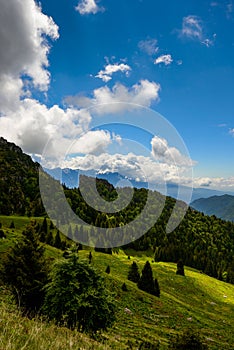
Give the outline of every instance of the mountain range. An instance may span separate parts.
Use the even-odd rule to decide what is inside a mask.
[[[225,220],[234,221],[234,196],[226,194],[225,195],[219,196],[214,196],[207,198],[201,198],[196,200],[191,203],[191,207],[207,215],[214,215]]]
[[[201,198],[206,198],[214,196],[222,196],[227,194],[232,196],[234,193],[205,188],[192,188],[172,183],[167,183],[166,187],[160,184],[154,184],[141,181],[137,181],[133,179],[124,177],[120,174],[116,172],[114,173],[109,172],[96,174],[96,172],[90,170],[84,172],[80,170],[66,169],[57,168],[51,169],[45,168],[44,170],[50,175],[57,180],[65,184],[69,188],[77,188],[79,185],[79,174],[84,174],[91,177],[95,177],[105,179],[115,187],[125,187],[129,185],[138,189],[143,188],[155,190],[163,194],[183,201],[189,204],[194,201]]]

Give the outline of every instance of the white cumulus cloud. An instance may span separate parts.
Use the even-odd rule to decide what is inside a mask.
[[[169,146],[167,140],[158,136],[154,136],[151,141],[152,153],[153,157],[157,160],[161,161],[168,164],[175,164],[176,166],[183,167],[183,166],[188,167],[195,165],[195,162],[191,160],[188,156],[183,155],[177,148]]]
[[[1,114],[16,107],[27,86],[25,86],[23,77],[29,77],[33,86],[42,91],[47,91],[50,81],[50,74],[48,70],[49,63],[48,60],[48,55],[50,48],[49,44],[46,38],[57,39],[59,36],[58,31],[58,27],[54,22],[52,18],[43,14],[41,9],[34,0],[14,1],[16,0],[0,0],[0,43],[1,47],[0,52],[0,98]]]
[[[117,63],[115,64],[108,64],[106,65],[104,70],[99,71],[97,75],[94,77],[102,79],[105,82],[107,82],[111,80],[114,73],[119,72],[125,73],[126,75],[126,77],[131,70],[131,68],[129,65],[122,63],[121,64]]]
[[[139,104],[141,106],[150,107],[153,101],[158,101],[159,99],[160,84],[146,80],[143,80],[129,88],[122,84],[118,83],[114,85],[112,89],[106,86],[93,90],[93,96],[90,98],[86,96],[70,96],[65,99],[66,103],[71,106],[77,106],[80,108],[86,108],[93,107],[97,106],[96,113],[101,114],[116,113],[133,110],[139,108]]]
[[[88,111],[69,108],[65,110],[56,105],[50,108],[32,99],[23,99],[15,112],[12,112],[8,115],[0,117],[0,125],[1,135],[21,146],[25,152],[32,154],[41,154],[47,142],[52,138],[55,153],[62,151],[69,144],[69,140],[77,137],[88,130],[91,119],[91,116]]]
[[[121,142],[121,137],[118,135],[112,134],[108,131],[102,130],[96,130],[94,131],[89,131],[85,133],[80,137],[75,140],[72,146],[72,153],[78,153],[86,155],[88,154],[92,154],[96,155],[104,153],[109,145],[114,142]]]
[[[76,9],[81,15],[90,14],[95,14],[100,11],[103,11],[103,8],[97,5],[95,0],[81,0],[76,7]]]
[[[167,55],[162,55],[157,58],[154,62],[154,64],[160,64],[162,63],[166,65],[170,65],[173,61],[172,56],[169,54],[165,54]]]

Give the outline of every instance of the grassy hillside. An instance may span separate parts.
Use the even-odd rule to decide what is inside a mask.
[[[29,320],[21,317],[12,306],[6,294],[1,293],[0,320],[0,349],[23,349],[27,350],[52,349],[130,349],[138,349],[140,341],[147,340],[153,343],[159,341],[161,345],[160,349],[166,349],[169,341],[173,335],[181,332],[187,327],[191,326],[197,329],[205,337],[210,349],[234,349],[234,326],[232,321],[234,317],[234,286],[217,280],[190,268],[185,268],[186,277],[175,275],[176,265],[171,263],[153,263],[152,258],[142,253],[128,259],[129,252],[120,251],[112,256],[92,251],[93,257],[92,264],[104,274],[108,286],[114,293],[118,308],[117,320],[112,329],[105,333],[98,339],[98,343],[84,335],[44,323],[39,320]],[[161,290],[161,297],[157,298],[139,290],[134,283],[127,280],[128,268],[132,262],[136,260],[141,270],[147,259],[151,262],[154,274],[158,279]],[[14,240],[27,222],[27,218],[14,218],[16,229],[8,231]],[[61,252],[54,248],[47,250],[48,256],[55,258],[61,257]],[[7,240],[0,240],[0,251],[4,251],[7,247],[6,243],[10,244],[11,238]],[[0,217],[0,222],[9,227],[12,218]],[[88,250],[79,251],[80,259],[88,259]],[[124,281],[129,291],[123,292],[121,288]],[[106,265],[110,266],[110,275],[105,274]],[[131,314],[125,313],[125,308],[131,309]]]

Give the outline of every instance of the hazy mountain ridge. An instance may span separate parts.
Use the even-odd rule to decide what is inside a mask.
[[[214,196],[207,198],[201,198],[192,202],[190,206],[197,210],[202,212],[207,215],[214,215],[225,220],[234,221],[234,196],[226,194],[224,195],[218,196]]]
[[[206,188],[194,188],[192,189],[189,187],[181,185],[180,187],[174,183],[167,183],[166,186],[158,184],[153,184],[141,181],[137,181],[133,179],[127,178],[116,172],[112,173],[109,172],[96,174],[96,172],[91,170],[87,171],[76,170],[67,168],[65,169],[58,168],[50,169],[43,169],[50,175],[56,179],[63,183],[69,188],[77,188],[79,185],[79,174],[85,174],[88,176],[100,178],[104,179],[116,187],[117,186],[124,187],[128,180],[132,187],[134,187],[138,189],[143,188],[147,189],[156,190],[161,193],[168,196],[187,202],[188,204],[198,199],[203,198],[207,198],[213,196],[221,196],[227,194],[234,195],[234,193],[230,192],[222,191]],[[191,201],[190,198],[190,193],[191,195]]]

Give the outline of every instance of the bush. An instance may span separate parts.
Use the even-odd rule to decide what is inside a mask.
[[[200,336],[197,332],[191,329],[188,329],[184,331],[182,335],[178,336],[177,337],[174,341],[170,344],[169,349],[176,350],[188,350],[186,349],[193,350],[208,350],[208,346],[207,345],[203,343],[203,341]]]
[[[115,318],[115,306],[112,298],[106,289],[102,278],[91,265],[85,262],[78,261],[78,254],[72,253],[67,259],[63,259],[56,263],[50,274],[50,281],[45,288],[46,292],[45,301],[43,308],[43,312],[49,319],[53,319],[57,324],[66,326],[69,328],[85,332],[95,333],[99,330],[104,329],[112,325]]]

